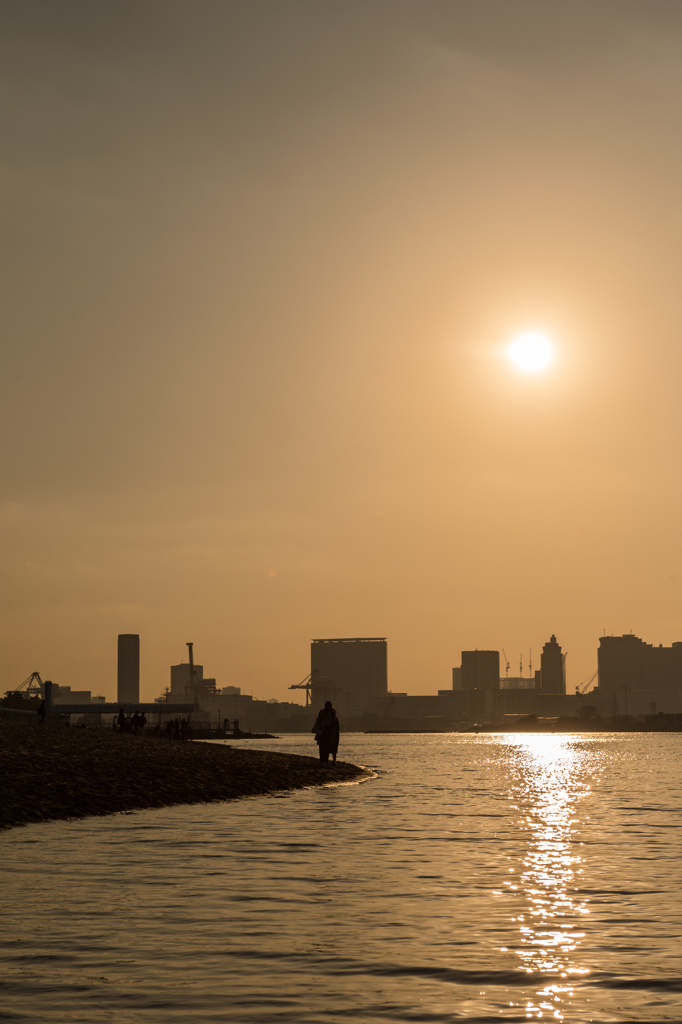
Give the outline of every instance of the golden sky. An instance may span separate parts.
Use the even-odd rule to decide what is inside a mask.
[[[260,697],[290,698],[287,687],[307,674],[312,637],[387,636],[390,689],[424,694],[448,687],[462,648],[505,648],[515,674],[554,632],[567,653],[569,690],[595,670],[598,635],[632,630],[655,644],[681,639],[681,342],[682,4],[674,0],[416,0],[4,0],[0,14],[2,253],[2,692],[37,669],[46,679],[115,696],[117,633],[141,633],[142,697],[156,697],[191,640],[206,674]],[[510,339],[533,328],[553,340],[555,359],[544,373],[520,374],[503,356]]]

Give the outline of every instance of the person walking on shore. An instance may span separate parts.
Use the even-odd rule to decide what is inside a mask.
[[[330,753],[335,764],[338,749],[340,729],[339,721],[331,702],[326,700],[324,708],[318,714],[313,727],[311,731],[315,734],[315,740],[319,746],[319,758],[321,763],[328,763]]]

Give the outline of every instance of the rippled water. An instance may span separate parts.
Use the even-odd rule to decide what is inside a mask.
[[[676,1021],[682,1018],[680,947],[682,912],[679,822],[682,735],[342,736],[343,758],[377,767],[376,781],[237,802],[143,811],[69,823],[45,823],[1,834],[4,926],[0,935],[0,1021],[132,1024],[167,1022],[357,1022],[523,1021],[537,1018],[572,1021]],[[252,741],[253,746],[311,753],[309,737],[290,737],[277,741]]]

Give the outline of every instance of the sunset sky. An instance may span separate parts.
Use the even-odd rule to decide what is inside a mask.
[[[206,674],[260,697],[284,699],[309,669],[309,641],[318,637],[386,636],[391,690],[427,694],[448,687],[462,648],[505,648],[515,674],[554,632],[567,654],[569,692],[595,669],[599,634],[633,631],[655,645],[682,639],[682,305],[679,280],[682,261],[682,3],[663,0],[4,0],[0,8],[2,191],[2,693],[37,669],[44,678],[115,697],[117,633],[140,633],[142,698],[157,697],[190,640]],[[510,341],[528,330],[544,334],[555,356],[544,370],[526,374],[506,358]]]

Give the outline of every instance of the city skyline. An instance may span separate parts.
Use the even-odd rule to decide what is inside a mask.
[[[575,686],[592,673],[598,634],[636,632],[666,646],[680,638],[682,574],[679,377],[682,361],[676,273],[681,245],[675,216],[682,146],[674,129],[682,83],[680,7],[669,2],[463,3],[374,0],[325,5],[308,0],[94,5],[77,0],[4,4],[0,45],[3,92],[3,376],[2,551],[5,690],[35,671],[75,687],[114,693],[113,636],[131,631],[143,635],[142,693],[156,695],[189,636],[223,682],[281,701],[305,672],[310,637],[387,635],[393,688],[425,693],[448,674],[461,648],[505,648],[513,670],[556,632]],[[522,339],[535,338],[539,363],[515,348]]]

